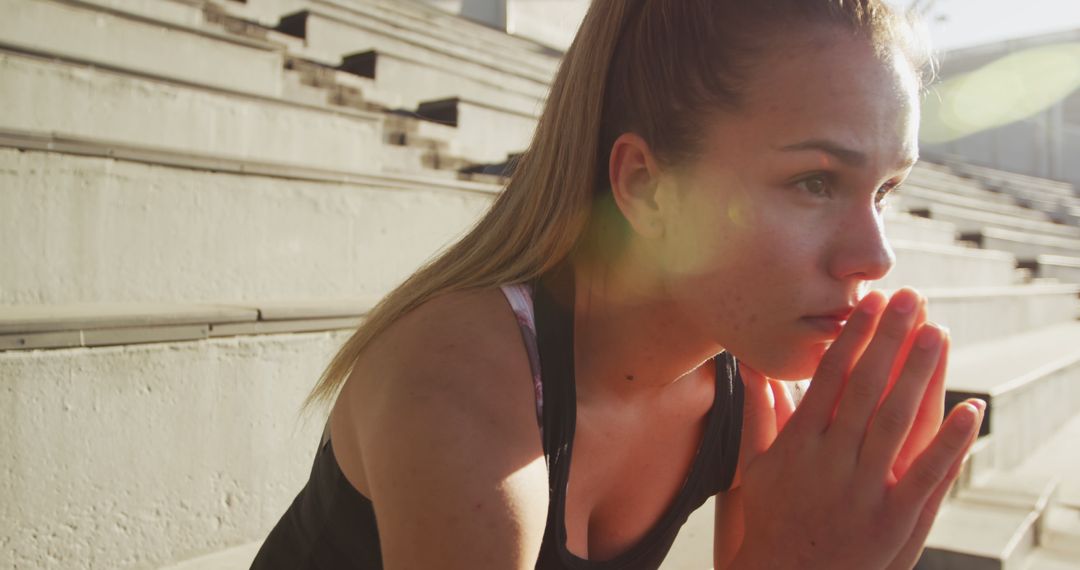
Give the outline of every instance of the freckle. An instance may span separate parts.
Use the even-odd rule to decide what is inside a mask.
[[[632,381],[636,378],[632,375],[627,375],[626,374],[625,379],[629,381]]]
[[[748,320],[749,324],[755,324],[757,320],[757,318],[756,314],[753,314],[749,315]]]

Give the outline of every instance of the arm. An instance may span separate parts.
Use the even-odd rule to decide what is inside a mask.
[[[408,322],[379,347],[378,386],[366,393],[360,441],[370,492],[378,524],[384,567],[388,570],[439,568],[448,570],[486,568],[526,569],[535,566],[546,522],[548,490],[547,471],[537,427],[528,365],[517,329],[503,330],[503,324],[516,327],[512,319],[506,323],[466,323],[452,315],[431,314],[404,319],[420,325],[413,328]]]

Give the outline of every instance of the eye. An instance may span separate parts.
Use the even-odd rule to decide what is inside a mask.
[[[807,192],[817,197],[828,198],[832,197],[832,191],[828,177],[822,174],[817,174],[795,182],[795,186],[803,188]]]

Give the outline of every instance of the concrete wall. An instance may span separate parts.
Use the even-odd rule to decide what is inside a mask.
[[[433,254],[465,231],[489,205],[492,194],[425,187],[402,189],[206,172],[107,159],[1,149],[0,158],[0,286],[0,304],[47,304],[85,302],[188,302],[334,298],[384,294]]]
[[[0,352],[0,417],[4,418],[0,439],[0,567],[47,569],[96,568],[149,568],[264,537],[306,480],[322,426],[319,419],[304,424],[296,419],[297,406],[347,332],[222,338],[196,342],[30,352]]]

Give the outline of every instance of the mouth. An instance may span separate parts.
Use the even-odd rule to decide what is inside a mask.
[[[803,317],[799,320],[812,328],[828,335],[834,338],[839,335],[854,310],[854,306],[850,305],[843,305],[817,315],[809,315]]]

